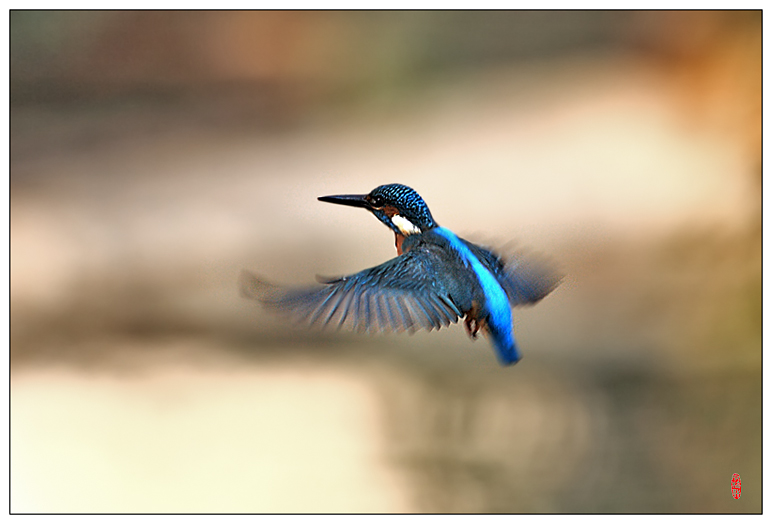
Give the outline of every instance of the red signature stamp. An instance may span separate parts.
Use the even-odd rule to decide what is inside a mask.
[[[739,474],[735,473],[732,478],[731,483],[731,492],[734,499],[739,499],[741,495],[741,480]]]

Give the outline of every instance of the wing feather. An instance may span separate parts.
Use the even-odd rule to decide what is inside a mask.
[[[504,290],[512,306],[529,305],[536,303],[556,288],[562,280],[563,276],[547,258],[529,252],[519,252],[509,257],[504,260],[492,251],[462,239],[462,240],[476,256],[496,278]]]
[[[392,329],[396,325],[396,321],[390,309],[385,293],[377,293],[375,296],[378,302],[378,311],[381,322],[381,329],[384,330]]]
[[[563,276],[546,260],[533,257],[520,256],[508,260],[504,265],[498,279],[509,298],[511,305],[528,305],[536,303],[556,288],[562,280]]]
[[[380,265],[346,277],[322,280],[322,286],[303,288],[284,288],[267,283],[255,275],[245,270],[240,277],[241,294],[279,312],[285,313],[297,321],[323,327],[327,325],[364,332],[389,331],[414,331],[418,329],[434,330],[456,322],[462,314],[443,285],[441,276],[431,274],[432,263],[439,262],[440,253],[429,248],[411,250]]]
[[[369,303],[370,297],[367,289],[363,289],[358,297],[358,306],[356,314],[354,317],[356,324],[355,328],[357,332],[365,332],[371,324],[371,320]]]

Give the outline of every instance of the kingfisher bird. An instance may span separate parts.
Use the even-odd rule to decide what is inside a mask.
[[[488,336],[502,365],[513,365],[522,358],[514,338],[511,307],[536,303],[553,290],[563,277],[544,261],[521,256],[505,260],[492,251],[469,242],[437,224],[422,197],[413,189],[401,184],[380,185],[367,194],[349,194],[318,197],[320,201],[366,209],[394,232],[397,256],[379,265],[348,276],[320,280],[321,286],[301,288],[284,288],[270,284],[244,269],[240,277],[241,295],[310,325],[347,327],[360,332],[434,330],[463,319],[467,333],[474,340],[480,330]]]

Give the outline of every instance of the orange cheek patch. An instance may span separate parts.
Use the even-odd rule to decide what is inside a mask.
[[[398,209],[392,206],[384,206],[382,209],[385,214],[390,218],[394,217],[393,216],[398,214]]]

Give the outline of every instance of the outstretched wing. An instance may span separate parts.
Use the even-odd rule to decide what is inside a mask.
[[[349,276],[325,281],[325,285],[305,288],[284,288],[266,283],[250,272],[243,270],[240,277],[241,296],[254,299],[271,308],[290,315],[294,320],[311,325],[325,326],[330,325],[361,331],[414,331],[421,328],[429,330],[440,328],[456,322],[462,313],[452,300],[443,278],[434,275],[431,268],[440,261],[443,253],[433,249],[414,249],[382,264]]]
[[[505,263],[502,271],[497,278],[507,294],[512,305],[526,305],[536,303],[556,288],[564,277],[559,273],[546,261],[523,257],[524,258],[515,257],[510,259]]]
[[[533,254],[519,253],[510,257],[505,261],[491,251],[464,240],[466,244],[480,260],[493,274],[506,293],[512,306],[527,305],[536,303],[556,288],[562,280],[563,275],[555,269],[551,262],[544,258]]]

